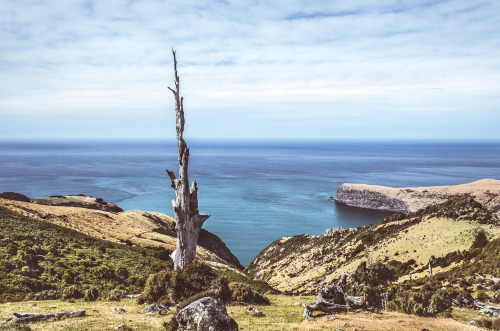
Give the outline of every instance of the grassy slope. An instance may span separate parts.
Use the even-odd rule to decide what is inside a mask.
[[[257,278],[266,281],[272,286],[282,291],[298,294],[316,294],[321,284],[330,283],[344,271],[351,272],[363,261],[369,259],[374,262],[378,260],[405,262],[412,259],[416,262],[411,268],[414,279],[427,275],[425,268],[430,256],[441,257],[451,252],[467,250],[471,245],[478,231],[486,231],[492,239],[498,237],[499,227],[496,217],[476,203],[465,199],[455,199],[450,202],[430,207],[408,215],[399,214],[370,226],[358,228],[353,231],[338,232],[330,236],[309,236],[305,235],[279,239],[261,252],[246,270]],[[441,267],[435,267],[435,273],[441,271]],[[401,280],[408,278],[406,274]]]
[[[176,244],[175,219],[161,213],[133,210],[117,213],[76,207],[40,205],[31,203],[0,199],[0,205],[19,214],[35,220],[40,220],[78,231],[89,236],[119,243],[130,243],[138,246],[162,248],[173,252]],[[242,268],[237,260],[218,237],[202,229],[200,233],[200,245],[197,251],[197,258],[209,263],[214,267],[229,268],[235,271]]]

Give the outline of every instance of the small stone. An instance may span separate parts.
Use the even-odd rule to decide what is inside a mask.
[[[259,309],[254,306],[248,306],[246,312],[251,315],[255,317],[261,317],[265,316]]]
[[[115,327],[115,329],[123,330],[127,330],[128,328],[125,324],[121,324],[121,325]]]
[[[329,315],[325,317],[325,320],[328,321],[336,319],[336,316],[334,315]]]
[[[141,310],[141,312],[146,313],[154,313],[158,312],[160,314],[163,312],[168,312],[169,310],[170,309],[166,306],[161,304],[153,304],[151,305],[146,307]]]
[[[120,313],[124,313],[128,312],[124,309],[119,307],[117,307],[112,310],[115,312]]]

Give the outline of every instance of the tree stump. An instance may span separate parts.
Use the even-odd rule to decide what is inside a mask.
[[[305,310],[303,316],[307,319],[311,317],[312,312],[319,311],[330,314],[334,313],[347,312],[363,307],[366,301],[366,296],[350,296],[346,290],[346,281],[349,274],[344,272],[341,276],[340,279],[336,285],[326,285],[322,287],[318,295],[315,303],[309,306],[305,305]]]

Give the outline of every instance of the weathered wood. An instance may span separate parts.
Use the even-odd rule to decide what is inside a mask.
[[[22,323],[42,321],[52,319],[58,319],[62,317],[81,317],[85,316],[86,310],[80,310],[78,311],[58,313],[44,314],[22,313],[13,313],[13,316],[4,322],[17,323]]]
[[[342,273],[337,285],[324,285],[321,289],[314,304],[308,306],[304,305],[305,308],[303,316],[307,319],[311,317],[312,312],[317,311],[325,312],[329,314],[334,313],[347,312],[361,308],[366,304],[366,296],[350,296],[346,291],[346,282],[349,275],[348,273]]]
[[[203,224],[211,215],[200,215],[198,210],[197,185],[195,180],[189,188],[188,170],[189,156],[189,150],[183,136],[185,122],[183,106],[183,97],[180,96],[180,82],[177,70],[176,52],[172,49],[174,60],[175,82],[175,89],[168,87],[170,91],[174,94],[176,111],[176,129],[178,145],[179,179],[177,179],[173,171],[166,170],[171,181],[171,185],[175,190],[177,199],[172,201],[174,212],[176,217],[177,247],[171,255],[175,269],[184,269],[188,264],[194,260],[196,253],[196,248],[200,230]]]

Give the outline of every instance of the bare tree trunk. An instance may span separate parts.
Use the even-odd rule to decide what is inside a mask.
[[[183,138],[184,125],[185,123],[183,105],[183,99],[180,95],[179,77],[177,71],[176,52],[172,50],[174,59],[175,81],[175,90],[169,87],[175,97],[176,115],[176,129],[178,145],[179,178],[177,179],[172,171],[166,170],[171,180],[171,186],[175,189],[176,195],[176,199],[172,203],[176,218],[177,242],[177,246],[175,250],[171,255],[175,269],[184,269],[188,264],[194,260],[196,253],[196,249],[199,233],[203,224],[210,215],[200,215],[198,210],[197,187],[195,180],[189,189],[188,169],[189,155],[189,149]]]
[[[13,317],[12,317],[4,322],[19,323],[23,323],[41,321],[51,319],[59,319],[62,317],[81,317],[85,316],[85,310],[81,310],[79,311],[67,312],[59,313],[45,314],[17,313],[13,313]]]
[[[315,303],[311,305],[303,305],[305,308],[303,316],[306,319],[311,318],[312,312],[317,311],[328,313],[334,313],[347,312],[364,307],[367,300],[367,296],[350,296],[346,290],[348,273],[343,272],[337,284],[338,285],[326,285],[322,287],[318,295]]]

